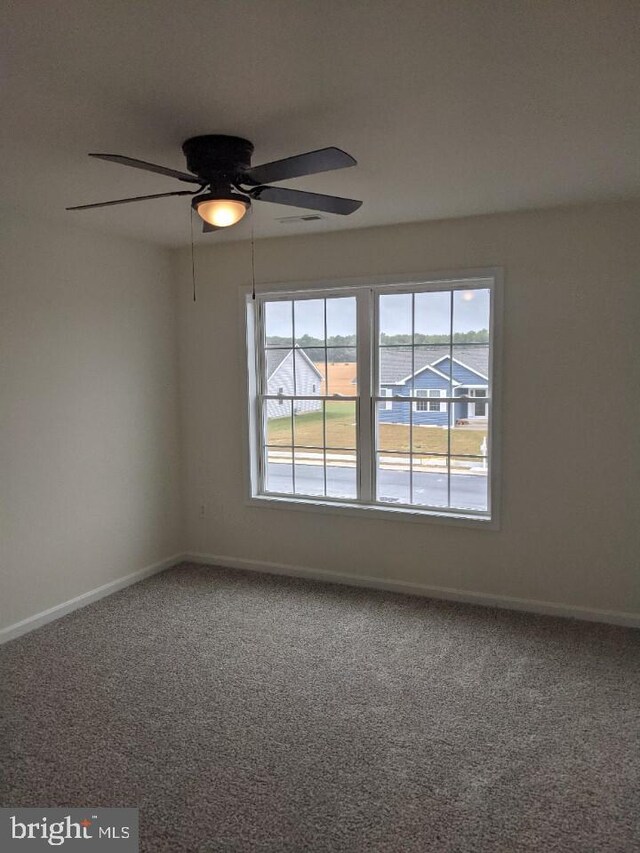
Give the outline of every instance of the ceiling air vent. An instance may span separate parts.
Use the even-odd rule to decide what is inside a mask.
[[[308,222],[321,220],[325,218],[319,214],[314,213],[312,214],[307,214],[283,217],[275,219],[277,221],[284,224],[302,222]]]

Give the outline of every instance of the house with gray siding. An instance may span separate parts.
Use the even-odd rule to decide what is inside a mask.
[[[447,404],[441,401],[441,397],[483,397],[488,395],[489,383],[489,344],[454,344],[451,352],[448,345],[416,346],[413,352],[411,348],[402,346],[380,347],[380,395],[390,398],[379,404],[379,422],[408,424],[411,412],[414,425],[445,426],[458,422],[487,421],[487,402],[462,400],[453,404],[451,414],[447,410]],[[393,397],[412,396],[424,398],[412,403],[399,401]]]
[[[289,396],[293,395],[310,396],[320,395],[323,375],[303,350],[297,344],[295,348],[284,349],[274,348],[266,350],[265,367],[267,394]],[[268,420],[290,415],[291,411],[290,404],[283,400],[268,400],[266,408]],[[305,400],[294,401],[294,415],[321,410],[321,401]]]

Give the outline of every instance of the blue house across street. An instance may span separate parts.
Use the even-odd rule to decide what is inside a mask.
[[[411,406],[414,425],[437,426],[487,420],[487,402],[462,400],[453,404],[451,414],[447,410],[447,403],[441,402],[440,397],[484,397],[488,395],[489,353],[489,344],[454,344],[452,361],[448,345],[416,346],[413,361],[411,347],[380,347],[380,395],[391,398],[379,404],[379,422],[409,424]],[[412,403],[390,399],[399,396],[411,396],[423,398]]]

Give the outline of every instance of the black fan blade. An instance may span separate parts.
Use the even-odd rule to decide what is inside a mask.
[[[207,222],[203,222],[202,232],[204,233],[208,233],[220,230],[220,227],[214,226]]]
[[[363,205],[361,201],[279,187],[261,186],[250,191],[250,195],[255,199],[285,205],[343,215],[351,214]]]
[[[96,153],[90,153],[89,156],[148,171],[175,178],[179,180],[198,184],[202,184],[201,180],[193,175],[144,161],[119,155]]]
[[[353,166],[357,165],[357,161],[347,153],[335,147],[329,147],[257,166],[247,171],[245,176],[259,184],[264,184]]]
[[[67,210],[78,210],[102,207],[152,199],[176,196],[193,195],[192,191],[176,191],[172,192],[135,197],[113,200],[100,203],[95,203],[64,208]]]

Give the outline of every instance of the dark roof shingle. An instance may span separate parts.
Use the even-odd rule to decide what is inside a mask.
[[[269,378],[285,359],[287,355],[291,352],[291,348],[286,349],[265,349],[265,357],[266,377]]]
[[[384,385],[397,384],[404,380],[414,372],[418,373],[426,367],[449,355],[449,344],[436,345],[415,346],[415,360],[412,367],[412,353],[410,347],[380,347],[380,383]],[[489,362],[489,344],[453,344],[453,358],[484,376],[488,376]]]

